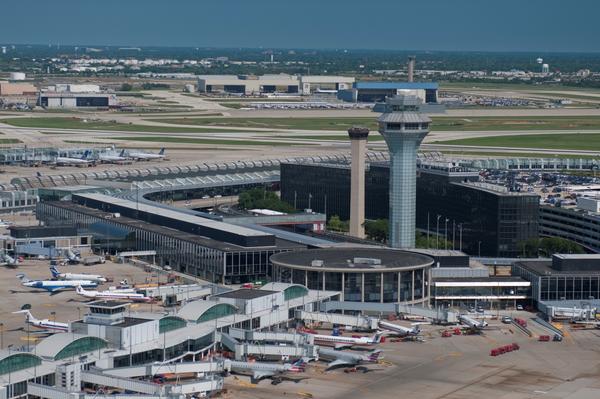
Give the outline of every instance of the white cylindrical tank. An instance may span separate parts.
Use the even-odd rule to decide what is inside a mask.
[[[184,91],[188,93],[193,93],[195,90],[195,86],[192,84],[186,84],[184,88]]]
[[[542,64],[543,63],[543,59],[541,58],[537,58],[536,62],[539,64]]]
[[[9,80],[16,81],[21,81],[26,79],[26,74],[22,72],[11,72],[9,78]]]

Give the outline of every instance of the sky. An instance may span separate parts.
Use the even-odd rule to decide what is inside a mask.
[[[469,51],[595,52],[600,52],[600,1],[594,0],[302,0],[33,0],[25,1],[5,0],[1,6],[0,43],[35,44],[90,45],[274,48],[322,48]]]

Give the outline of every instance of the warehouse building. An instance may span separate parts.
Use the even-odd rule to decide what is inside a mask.
[[[310,289],[342,292],[340,301],[357,302],[417,304],[428,304],[430,297],[430,269],[434,262],[431,257],[413,252],[388,249],[344,248],[343,250],[335,249],[318,249],[276,254],[271,257],[273,268],[273,281],[303,285]]]
[[[71,202],[42,202],[37,205],[37,217],[48,225],[75,225],[81,233],[92,234],[95,248],[105,252],[156,250],[156,263],[162,266],[167,265],[178,271],[203,278],[209,281],[227,284],[244,283],[264,278],[271,273],[270,255],[280,252],[306,248],[307,246],[278,238],[274,235],[245,227],[237,226],[151,205],[116,198],[100,194],[74,194]]]
[[[503,257],[515,257],[520,255],[520,243],[538,237],[539,196],[529,193],[507,191],[502,187],[479,183],[478,172],[449,164],[420,162],[418,169],[416,192],[416,225],[418,230],[435,234],[454,242],[454,247],[472,255]],[[310,162],[301,164],[281,163],[281,198],[285,201],[294,204],[299,208],[310,208],[314,211],[326,213],[328,218],[336,214],[343,220],[349,220],[350,200],[350,166],[345,163],[328,163]],[[367,165],[365,179],[365,218],[370,219],[387,219],[389,208],[389,164],[385,162],[372,162]]]
[[[283,74],[276,75],[203,75],[198,77],[198,91],[204,93],[224,93],[248,95],[257,95],[278,93],[293,94],[303,94],[305,95],[320,91],[335,91],[348,89],[354,81],[354,78],[337,76],[299,76]]]
[[[39,94],[38,105],[43,107],[52,109],[61,108],[110,108],[118,105],[117,95],[109,93],[83,93],[61,92],[43,92]]]

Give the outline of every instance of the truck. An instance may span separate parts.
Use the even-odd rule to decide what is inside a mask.
[[[103,256],[95,255],[91,255],[93,256],[88,256],[83,258],[82,263],[86,266],[105,263],[105,259]]]

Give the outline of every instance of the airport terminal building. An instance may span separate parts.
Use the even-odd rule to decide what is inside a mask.
[[[37,203],[37,217],[47,225],[73,225],[82,233],[91,234],[94,238],[94,244],[97,249],[110,253],[134,250],[138,251],[156,250],[156,263],[162,266],[168,265],[175,270],[214,282],[226,284],[238,284],[264,278],[271,273],[269,257],[275,253],[307,248],[303,245],[278,238],[271,234],[249,228],[212,220],[144,203],[138,203],[101,194],[73,194],[72,202],[62,201]]]
[[[345,248],[343,249],[316,249],[276,254],[271,257],[273,265],[273,280],[284,283],[299,284],[315,290],[337,291],[341,292],[341,301],[355,302],[418,304],[429,304],[431,282],[430,277],[430,269],[434,262],[433,258],[419,253],[389,249]]]

